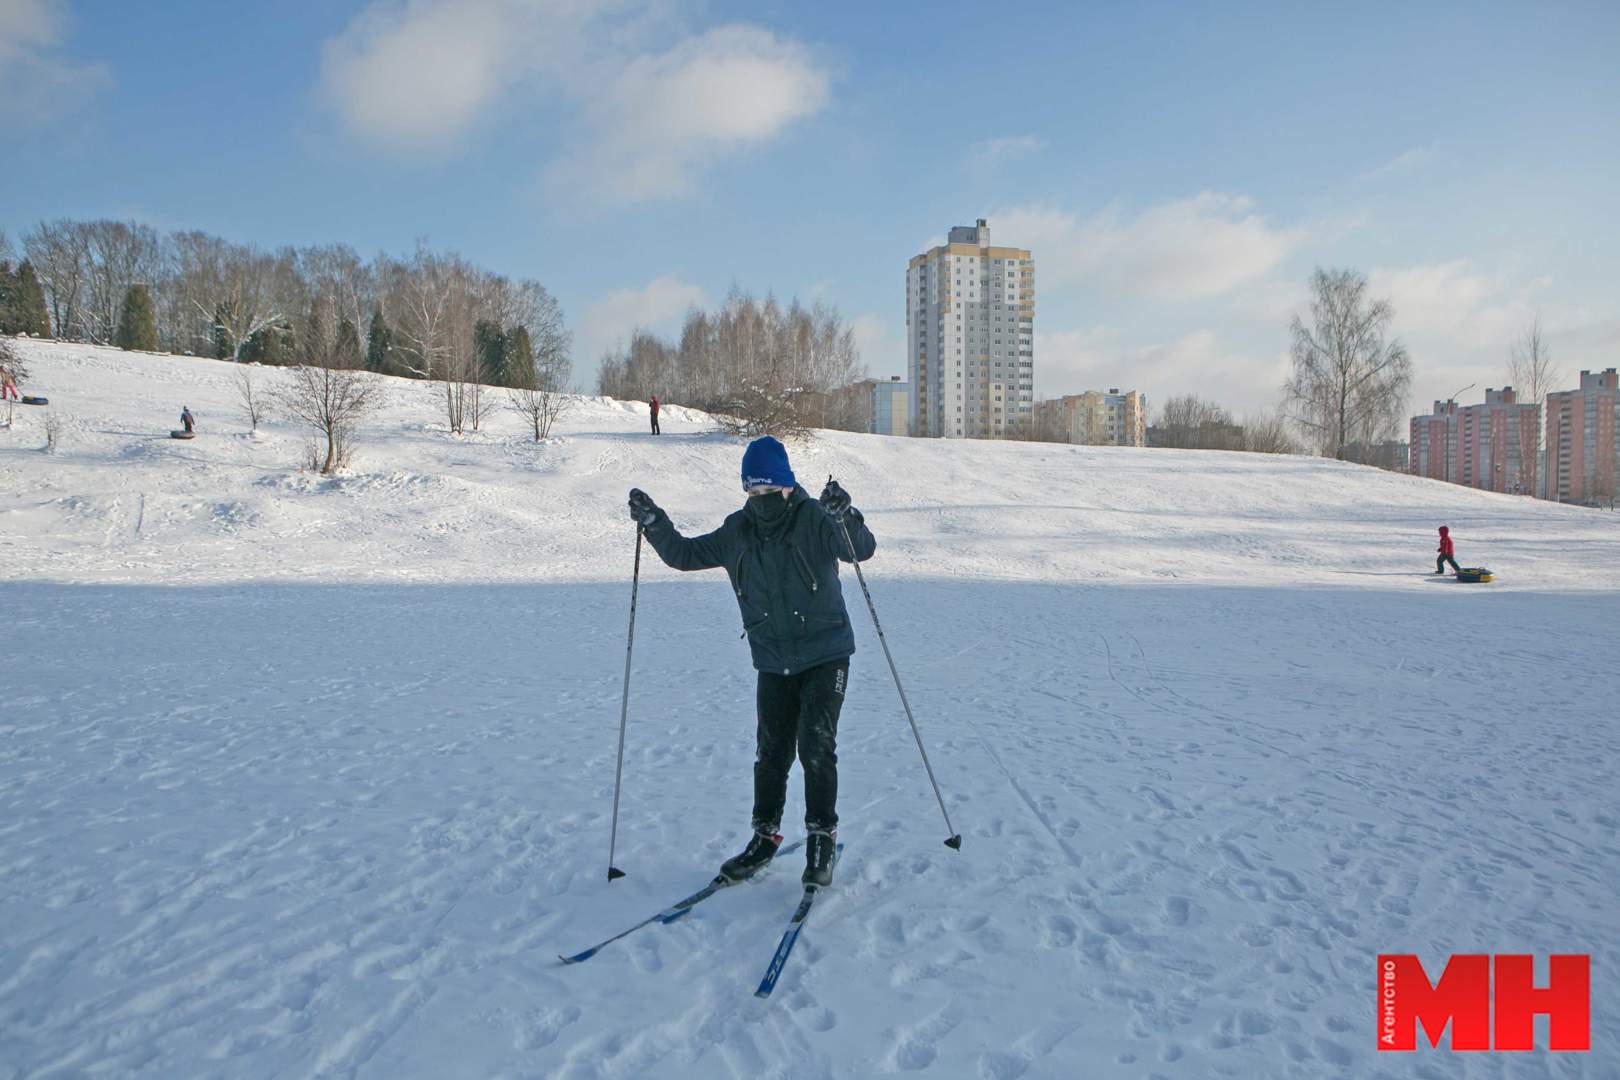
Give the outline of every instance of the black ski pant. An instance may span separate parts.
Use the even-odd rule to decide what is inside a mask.
[[[789,771],[797,755],[804,777],[806,830],[833,830],[836,826],[837,775],[836,732],[847,680],[848,659],[823,664],[789,677],[760,671],[757,686],[757,745],[754,772],[754,802],[752,823],[756,832],[771,834],[778,832],[785,805]]]
[[[1454,572],[1461,572],[1454,558],[1449,555],[1441,554],[1437,557],[1436,574],[1444,573],[1444,564],[1449,563]]]
[[[656,435],[661,433],[659,425],[658,415],[655,413],[651,413],[651,433]]]

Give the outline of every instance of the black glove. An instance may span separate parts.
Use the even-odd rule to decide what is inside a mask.
[[[829,515],[840,521],[851,508],[851,497],[834,479],[830,478],[819,496],[819,502]]]
[[[659,509],[647,494],[639,489],[630,489],[628,504],[631,518],[640,526],[644,527],[652,524],[657,518]]]

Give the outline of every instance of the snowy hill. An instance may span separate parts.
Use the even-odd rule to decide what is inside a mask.
[[[234,367],[219,362],[25,341],[30,383],[63,425],[56,453],[44,453],[44,410],[20,407],[0,440],[0,643],[7,679],[0,732],[0,1075],[532,1077],[1287,1077],[1620,1075],[1620,904],[1614,661],[1620,638],[1620,516],[1477,492],[1319,459],[821,435],[792,458],[811,492],[835,473],[879,539],[869,582],[964,847],[952,853],[853,576],[844,577],[858,643],[840,737],[843,862],[769,1003],[750,994],[797,895],[795,858],[671,925],[648,927],[574,968],[555,961],[696,888],[745,837],[753,747],[752,676],[732,597],[717,573],[678,575],[644,552],[616,884],[604,882],[633,541],[624,492],[642,486],[690,533],[737,507],[740,446],[698,414],[670,407],[654,440],[642,404],[582,399],[540,446],[500,411],[474,436],[448,434],[432,386],[393,379],[348,475],[324,481],[296,469],[306,434],[279,421],[250,436],[235,404]],[[1419,952],[1434,976],[1451,952],[1592,953],[1591,1054],[1376,1053],[1373,967],[1378,952]],[[1461,562],[1491,565],[1498,580],[1475,587],[1427,577],[1438,523],[1452,526]],[[168,439],[183,404],[200,419],[194,443]]]

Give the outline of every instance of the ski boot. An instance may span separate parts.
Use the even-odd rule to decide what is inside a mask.
[[[836,854],[836,831],[814,830],[808,833],[806,848],[806,867],[800,881],[807,887],[825,887],[831,884]]]
[[[782,843],[782,835],[755,832],[742,852],[725,861],[720,869],[720,876],[732,883],[745,881],[767,866]]]

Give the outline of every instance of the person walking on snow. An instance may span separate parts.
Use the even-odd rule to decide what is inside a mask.
[[[10,400],[19,400],[18,391],[14,375],[8,367],[0,364],[0,400],[5,400],[9,396]]]
[[[194,432],[195,420],[188,407],[183,407],[181,419],[185,432],[189,434]]]
[[[749,444],[742,459],[741,480],[748,500],[712,533],[685,538],[644,491],[631,489],[629,511],[658,555],[669,567],[687,572],[724,567],[736,596],[757,675],[752,836],[743,850],[723,864],[720,874],[731,881],[743,881],[767,865],[783,841],[780,830],[789,772],[796,755],[804,773],[806,844],[805,885],[825,886],[831,883],[836,846],[837,724],[844,698],[854,640],[839,581],[838,562],[871,559],[876,542],[846,492],[830,479],[817,502],[797,483],[783,445],[766,435]]]
[[[1444,565],[1449,562],[1453,572],[1459,572],[1459,568],[1454,556],[1454,545],[1447,526],[1439,526],[1439,543],[1435,574],[1444,574]]]
[[[658,417],[660,408],[660,404],[655,394],[650,398],[650,409],[651,431],[654,435],[661,434]]]

